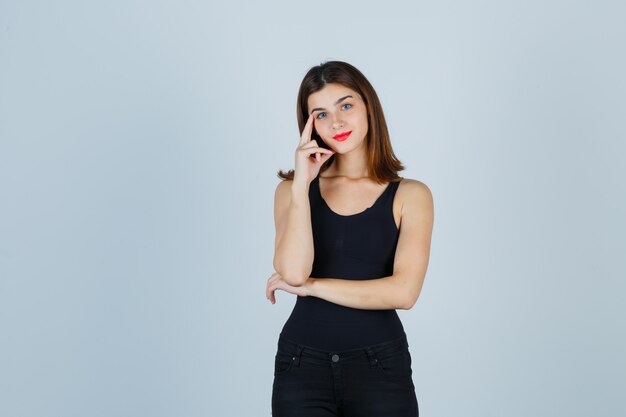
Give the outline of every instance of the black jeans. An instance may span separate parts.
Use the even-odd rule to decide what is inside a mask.
[[[272,396],[272,417],[329,417],[333,416],[352,417],[419,417],[418,405],[412,378],[411,357],[406,335],[402,338],[361,348],[344,351],[324,351],[301,345],[280,336],[275,360],[274,377]]]

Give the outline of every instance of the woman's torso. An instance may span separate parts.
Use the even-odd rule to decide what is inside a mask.
[[[394,199],[400,182],[390,182],[371,207],[357,214],[343,215],[333,212],[320,193],[319,175],[310,183],[309,196],[315,256],[311,276],[318,278],[335,278],[357,280],[365,280],[385,277],[393,274],[393,264],[399,233],[394,208]],[[369,310],[346,307],[313,296],[303,297],[298,296],[293,310],[281,332],[281,336],[302,345],[328,350],[344,350],[366,346],[399,338],[406,334],[396,310]]]

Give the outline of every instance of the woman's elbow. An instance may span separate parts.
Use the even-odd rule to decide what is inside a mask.
[[[404,298],[404,302],[402,308],[402,309],[407,310],[409,310],[413,308],[417,301],[419,297],[419,292],[418,294],[414,294],[408,293],[406,297]]]
[[[277,271],[281,276],[284,281],[288,284],[292,286],[297,287],[304,285],[310,274],[311,273],[305,273],[301,271],[291,271],[287,270],[285,271]]]
[[[305,273],[301,271],[291,271],[281,266],[275,259],[274,262],[274,267],[275,271],[279,274],[286,283],[290,285],[295,287],[304,285],[310,274],[311,273]]]
[[[303,286],[306,282],[308,277],[301,274],[297,275],[289,275],[283,276],[283,280],[288,284],[292,286],[297,287]]]

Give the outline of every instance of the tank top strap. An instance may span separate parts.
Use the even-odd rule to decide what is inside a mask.
[[[400,181],[396,181],[398,182],[390,182],[387,187],[387,188],[384,193],[386,195],[382,196],[381,195],[381,200],[382,206],[389,206],[393,204],[394,198],[400,183]]]

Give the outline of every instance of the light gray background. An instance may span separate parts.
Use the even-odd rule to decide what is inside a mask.
[[[77,416],[269,416],[276,339],[295,302],[293,295],[278,291],[276,306],[265,300],[265,284],[273,269],[273,200],[277,169],[290,169],[299,137],[295,113],[297,87],[308,68],[330,58],[348,61],[364,72],[378,91],[389,124],[395,152],[408,168],[401,175],[425,182],[434,194],[435,220],[429,268],[421,296],[413,310],[399,312],[409,337],[420,415],[431,417],[470,416],[625,416],[623,392],[626,385],[625,224],[626,6],[617,1],[244,2],[160,1],[1,1],[0,11],[0,415],[10,417]]]

